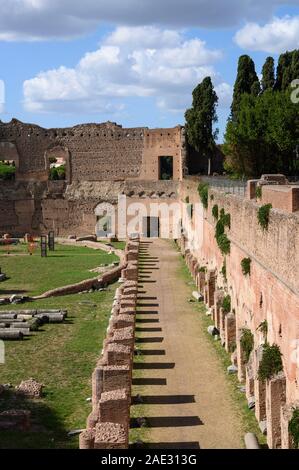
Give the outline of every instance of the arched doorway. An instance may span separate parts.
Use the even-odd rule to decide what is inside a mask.
[[[112,204],[108,203],[100,203],[95,209],[96,222],[95,233],[98,238],[110,238],[115,236],[116,232],[116,219],[115,208]]]

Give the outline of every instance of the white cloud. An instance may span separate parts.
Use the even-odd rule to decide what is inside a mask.
[[[270,22],[262,26],[256,23],[249,23],[236,33],[235,40],[238,46],[244,49],[255,51],[263,51],[271,54],[286,52],[284,51],[294,49],[299,47],[299,16],[290,17],[289,15],[281,18],[275,18]]]
[[[57,69],[42,72],[32,79],[25,81],[23,86],[25,107],[27,111],[44,112],[54,111],[71,112],[86,109],[90,112],[118,112],[123,108],[125,99],[129,97],[154,97],[160,108],[176,111],[182,111],[190,104],[192,89],[206,76],[211,76],[219,91],[220,105],[227,106],[231,90],[229,84],[222,83],[214,68],[214,62],[222,58],[221,51],[208,49],[207,45],[199,39],[186,39],[183,33],[151,27],[123,28],[117,29],[106,38],[96,51],[87,53],[74,68],[61,67]],[[138,41],[131,40],[138,37]]]
[[[83,0],[22,0],[0,0],[0,40],[10,41],[23,40],[35,40],[69,38],[84,34],[94,30],[101,24],[140,26],[153,24],[165,26],[171,29],[179,27],[232,27],[240,25],[242,21],[266,21],[271,18],[277,7],[284,4],[293,5],[299,5],[299,0],[167,0]],[[117,43],[120,43],[120,38],[116,38]]]

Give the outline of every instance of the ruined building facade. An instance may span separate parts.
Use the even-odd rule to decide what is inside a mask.
[[[99,204],[106,202],[117,204],[118,194],[125,194],[129,197],[158,198],[165,200],[171,200],[177,197],[178,182],[182,180],[186,171],[186,155],[184,129],[180,126],[170,129],[155,129],[139,128],[125,129],[114,123],[80,125],[66,129],[44,129],[35,125],[25,124],[13,119],[9,124],[0,123],[0,160],[13,161],[16,167],[15,182],[0,182],[0,234],[10,232],[18,236],[30,231],[37,234],[53,229],[57,235],[94,233],[97,219],[96,209]],[[50,156],[64,160],[66,168],[66,181],[49,181]],[[163,164],[166,158],[170,169],[169,181],[163,179]]]

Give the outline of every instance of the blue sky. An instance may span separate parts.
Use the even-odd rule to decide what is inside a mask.
[[[242,5],[236,0],[190,0],[181,1],[173,0],[108,0],[86,0],[82,3],[75,0],[0,0],[0,43],[1,69],[0,78],[4,81],[6,90],[5,107],[0,117],[5,123],[14,117],[26,122],[33,122],[45,127],[63,127],[85,122],[115,121],[125,126],[171,127],[184,122],[184,111],[191,103],[192,90],[204,76],[211,75],[220,99],[218,110],[221,142],[228,115],[238,58],[242,54],[246,53],[252,56],[259,74],[266,57],[271,54],[276,60],[279,53],[299,47],[299,0],[263,0],[243,0]]]

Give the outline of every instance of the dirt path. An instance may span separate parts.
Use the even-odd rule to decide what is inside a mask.
[[[225,378],[225,373],[213,348],[206,337],[196,316],[194,308],[188,301],[190,289],[179,274],[180,256],[171,243],[163,240],[156,240],[152,242],[143,242],[142,247],[141,260],[144,264],[139,279],[139,313],[137,317],[137,331],[136,348],[141,348],[143,352],[143,362],[135,364],[135,377],[133,381],[133,395],[142,397],[143,404],[134,405],[134,415],[144,412],[150,430],[140,435],[148,442],[150,448],[204,448],[208,449],[223,448],[243,448],[240,420],[230,394],[229,386]],[[132,428],[137,424],[132,420]]]

